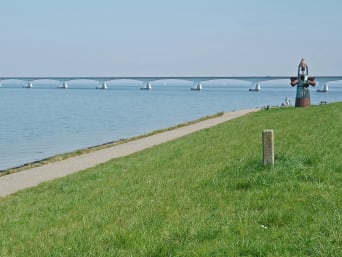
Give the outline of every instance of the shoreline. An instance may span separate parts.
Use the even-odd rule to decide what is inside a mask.
[[[164,128],[200,117],[220,112],[261,107],[267,105],[273,107],[281,104],[285,96],[289,96],[289,91],[280,84],[280,88],[273,86],[269,93],[266,89],[259,94],[244,93],[233,84],[232,88],[219,86],[199,94],[184,94],[179,92],[183,87],[170,91],[178,97],[172,97],[172,106],[182,106],[180,107],[164,107],[163,101],[168,99],[169,92],[145,95],[141,96],[134,91],[127,90],[102,94],[95,94],[96,98],[90,93],[85,94],[82,92],[58,91],[58,95],[65,108],[59,108],[58,101],[52,101],[51,109],[45,111],[39,115],[39,105],[45,103],[40,101],[29,109],[25,108],[25,112],[17,110],[13,113],[19,113],[13,121],[11,117],[12,110],[3,113],[4,128],[0,137],[3,137],[2,150],[3,157],[0,167],[0,175],[25,169],[45,163],[50,162],[52,158],[59,160],[64,158],[64,154],[71,155],[77,152],[103,144],[116,142],[124,139],[124,142],[132,137],[144,134],[159,128]],[[114,99],[124,96],[129,96],[125,115],[109,110],[117,110],[119,101]],[[16,97],[21,95],[9,93],[7,98],[10,103],[14,100],[30,104],[30,97]],[[39,98],[51,100],[55,98],[53,94],[37,91],[31,94]],[[80,111],[73,111],[75,106],[80,106],[84,100],[94,103],[91,108]],[[319,95],[319,100],[329,100],[325,96],[331,96],[330,91],[329,94]],[[97,102],[93,100],[98,98],[107,105],[99,107]],[[138,120],[146,127],[142,130],[134,123]],[[86,117],[96,109],[96,115],[91,120]],[[148,109],[144,108],[143,101],[153,101],[154,104],[147,104]],[[69,118],[76,114],[77,124]],[[80,101],[74,103],[70,100],[77,96]],[[51,116],[50,112],[57,108],[59,110]],[[338,100],[340,93],[333,97],[334,101]],[[156,109],[154,100],[160,105]],[[143,116],[148,112],[151,118]],[[132,104],[130,100],[137,101],[137,104]],[[159,117],[159,114],[164,112],[168,113]],[[33,110],[37,115],[30,116]],[[63,109],[72,110],[70,114]],[[183,112],[184,108],[191,109]],[[172,109],[172,113],[167,112]],[[33,117],[42,117],[37,119]]]
[[[77,149],[72,151],[59,154],[40,159],[35,161],[29,162],[16,166],[1,170],[0,171],[0,177],[4,176],[25,170],[33,168],[38,167],[51,163],[64,160],[69,158],[96,151],[116,146],[116,145],[125,143],[147,137],[152,136],[152,135],[175,129],[193,124],[209,119],[215,118],[224,115],[225,112],[220,112],[215,114],[206,116],[190,121],[182,123],[166,128],[158,129],[148,133],[135,136],[127,138],[120,139],[84,148]]]
[[[113,159],[120,158],[175,139],[185,136],[197,131],[208,128],[245,115],[252,112],[256,112],[260,110],[260,108],[242,110],[225,113],[223,115],[201,121],[188,125],[183,126],[140,138],[129,141],[123,143],[119,143],[113,146],[67,158],[62,160],[49,163],[40,166],[27,169],[6,175],[0,176],[0,197],[4,197],[24,189],[36,186],[43,182],[67,176],[109,161]]]

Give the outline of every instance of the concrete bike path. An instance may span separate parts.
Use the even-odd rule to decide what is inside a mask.
[[[107,148],[80,155],[63,160],[50,163],[42,166],[29,169],[0,177],[0,197],[4,197],[23,189],[36,186],[43,182],[54,179],[66,176],[106,162],[112,159],[126,156],[139,151],[176,139],[200,130],[211,127],[216,125],[244,115],[248,113],[257,111],[260,109],[249,109],[225,113],[221,116],[202,121],[186,126],[163,132],[139,139],[120,144]]]

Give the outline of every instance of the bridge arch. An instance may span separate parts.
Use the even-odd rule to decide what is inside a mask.
[[[0,87],[25,87],[25,86],[27,82],[26,80],[19,78],[1,78],[0,81]]]

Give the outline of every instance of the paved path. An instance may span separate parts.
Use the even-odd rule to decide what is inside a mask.
[[[259,109],[251,109],[247,110],[244,110],[226,113],[222,116],[209,119],[190,125],[157,134],[111,147],[95,151],[78,156],[55,162],[49,164],[0,177],[0,197],[4,197],[23,189],[36,186],[45,181],[66,176],[108,161],[114,158],[122,157],[171,140],[190,134],[196,131],[210,127],[258,110]]]

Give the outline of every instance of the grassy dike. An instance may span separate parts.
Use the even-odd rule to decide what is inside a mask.
[[[117,159],[68,177],[45,183],[37,187],[0,199],[0,256],[178,256],[342,256],[342,160],[341,156],[342,102],[306,108],[283,108],[257,112],[123,158]],[[275,131],[275,167],[263,167],[262,162],[261,131],[271,128]]]

